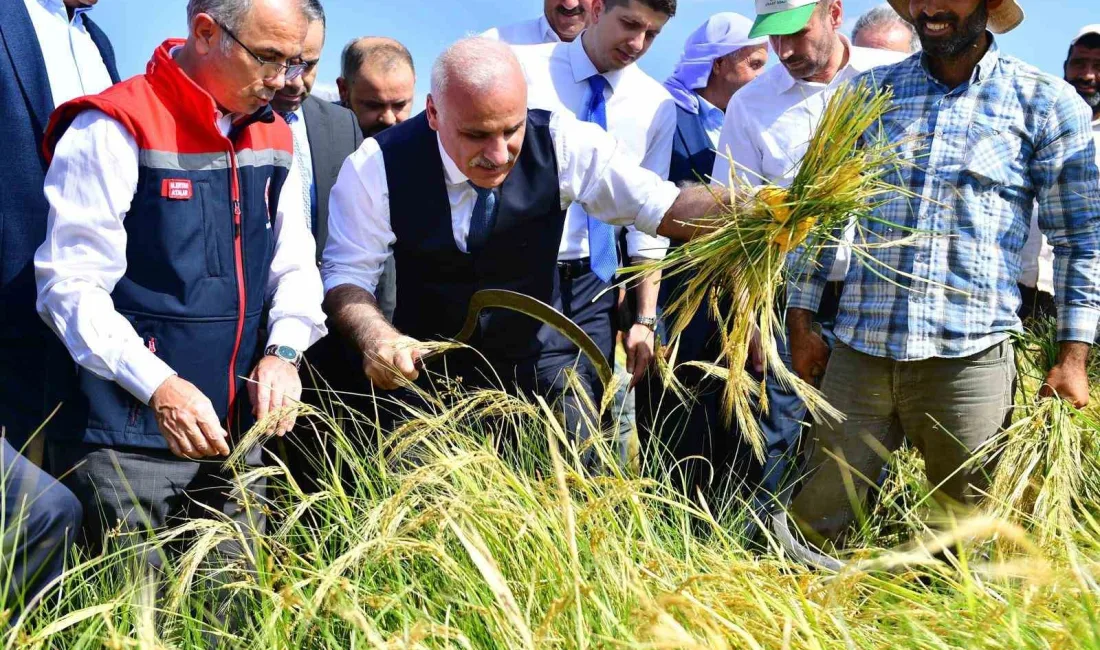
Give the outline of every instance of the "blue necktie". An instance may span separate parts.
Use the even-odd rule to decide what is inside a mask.
[[[497,201],[497,196],[493,189],[482,188],[469,182],[470,186],[477,192],[477,199],[471,217],[470,225],[466,243],[467,252],[472,253],[479,252],[487,242],[495,224]]]
[[[618,265],[618,258],[614,226],[603,222],[586,214],[588,231],[591,269],[603,282],[610,282],[615,275]],[[585,121],[597,124],[606,131],[607,126],[606,103],[604,92],[608,84],[606,78],[598,74],[588,78],[591,93]]]

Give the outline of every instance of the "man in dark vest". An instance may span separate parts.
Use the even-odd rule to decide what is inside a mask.
[[[346,162],[331,196],[329,237],[322,270],[326,291],[326,308],[338,330],[361,350],[365,373],[379,389],[394,389],[417,377],[418,341],[455,336],[465,320],[470,297],[481,288],[510,289],[552,304],[557,290],[557,255],[567,206],[579,201],[590,215],[616,225],[634,224],[643,232],[686,239],[695,231],[690,222],[717,209],[714,199],[705,187],[684,191],[617,153],[615,140],[596,125],[578,121],[570,114],[528,110],[523,70],[507,45],[484,38],[470,38],[452,45],[434,64],[427,111],[366,141]],[[538,359],[540,323],[520,314],[493,311],[483,316],[473,344],[510,388],[539,391],[533,372]],[[383,265],[391,254],[397,260],[397,308],[392,325],[379,311],[372,292]],[[483,381],[475,374],[449,365],[448,370],[475,384]]]
[[[692,361],[714,361],[720,355],[720,337],[716,323],[706,308],[701,308],[681,335],[676,360],[676,376],[696,397],[687,404],[667,393],[660,373],[650,371],[637,394],[638,429],[644,448],[652,448],[647,439],[656,438],[667,452],[685,491],[692,497],[702,488],[711,507],[720,508],[719,496],[729,496],[731,483],[743,480],[749,469],[749,454],[736,427],[723,424],[723,383],[698,369],[680,365]],[[726,106],[735,93],[763,72],[768,54],[767,38],[748,38],[753,21],[732,11],[715,14],[688,36],[679,64],[664,84],[677,104],[677,126],[673,141],[669,180],[680,184],[707,183],[714,164]],[[689,276],[680,273],[662,282],[657,306],[663,313]],[[666,320],[662,317],[658,333],[667,341]],[[717,179],[723,186],[727,179]]]
[[[5,115],[0,124],[0,135],[6,158],[0,177],[0,347],[0,521],[4,522],[0,541],[0,611],[15,607],[61,573],[73,532],[80,526],[81,508],[73,494],[18,453],[40,427],[65,427],[65,414],[49,417],[59,405],[68,401],[75,379],[72,360],[35,312],[34,252],[45,236],[48,208],[42,190],[47,165],[40,148],[48,119],[55,106],[80,95],[102,91],[119,80],[112,46],[103,31],[88,17],[90,9],[75,0],[49,2],[42,0],[0,2],[0,96],[4,97]]]
[[[296,365],[303,351],[325,332],[313,239],[306,224],[290,129],[267,105],[274,93],[304,68],[298,61],[307,23],[306,0],[256,0],[244,10],[233,0],[190,0],[188,40],[168,40],[157,49],[145,72],[100,94],[68,102],[53,113],[44,144],[52,160],[44,187],[50,207],[46,239],[35,257],[39,311],[79,364],[81,427],[50,438],[51,448],[71,488],[83,500],[90,543],[97,543],[103,524],[131,533],[216,510],[241,523],[246,532],[263,526],[260,508],[242,508],[227,469],[201,459],[227,455],[238,433],[248,430],[255,418],[266,419],[279,434],[292,427],[293,416],[275,417],[301,393]],[[247,464],[259,464],[259,448],[247,453]],[[262,497],[263,482],[247,486]],[[267,341],[258,340],[266,318]]]

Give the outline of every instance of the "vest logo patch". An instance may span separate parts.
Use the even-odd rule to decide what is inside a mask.
[[[190,200],[193,195],[192,181],[186,179],[163,179],[161,190],[162,197],[172,200]]]

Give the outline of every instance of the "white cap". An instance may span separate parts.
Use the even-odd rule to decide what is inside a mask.
[[[1100,35],[1100,23],[1088,25],[1082,28],[1075,38],[1071,41],[1070,46],[1073,47],[1081,39],[1086,36],[1091,34]]]

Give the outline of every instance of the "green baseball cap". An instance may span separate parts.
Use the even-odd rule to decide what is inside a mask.
[[[793,34],[802,30],[808,23],[818,3],[818,0],[756,0],[756,10],[757,16],[754,24],[749,33],[750,38],[765,36],[780,36]]]

